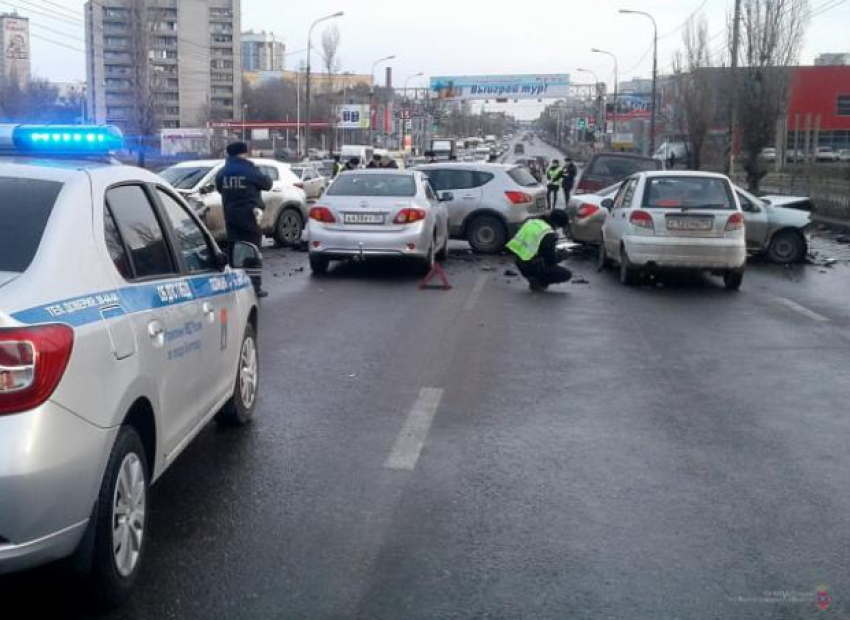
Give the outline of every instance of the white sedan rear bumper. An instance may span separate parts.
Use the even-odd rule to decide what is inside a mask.
[[[335,230],[318,223],[311,221],[308,228],[309,254],[334,259],[380,257],[406,257],[424,260],[428,255],[432,241],[432,229],[421,223],[411,225],[402,230],[381,232],[373,231]]]
[[[636,267],[667,269],[741,270],[746,262],[746,249],[743,235],[738,237],[722,238],[701,238],[628,236],[624,240],[629,262]]]

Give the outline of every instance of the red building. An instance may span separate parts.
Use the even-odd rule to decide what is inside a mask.
[[[799,129],[801,136],[805,132],[808,115],[813,131],[819,120],[818,146],[831,146],[835,149],[850,149],[850,66],[802,66],[791,69],[788,130],[789,130],[789,145],[793,145],[795,131]]]

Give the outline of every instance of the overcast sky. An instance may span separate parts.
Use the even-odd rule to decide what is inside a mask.
[[[608,57],[589,52],[593,46],[609,50],[619,57],[621,79],[651,76],[651,24],[645,17],[618,14],[619,7],[647,11],[655,15],[659,32],[659,72],[669,71],[673,52],[682,46],[681,25],[697,10],[707,15],[713,46],[723,47],[725,17],[734,0],[538,0],[531,2],[500,0],[428,0],[422,3],[381,0],[243,0],[242,29],[267,30],[279,35],[291,51],[304,49],[311,21],[342,9],[347,15],[334,21],[340,30],[342,70],[368,73],[375,59],[394,54],[395,84],[400,86],[406,77],[422,71],[427,76],[410,84],[425,84],[429,75],[570,72],[573,82],[592,82],[592,76],[575,72],[578,67],[595,71],[600,79],[613,84],[613,63]],[[0,0],[2,10],[16,9],[31,19],[33,70],[36,75],[56,80],[85,79],[83,47],[82,0]],[[809,0],[812,12],[838,5],[811,19],[801,61],[809,65],[820,52],[850,52],[850,0]],[[295,68],[304,57],[302,53],[287,57],[287,68]],[[324,25],[317,26],[314,43],[318,43]]]

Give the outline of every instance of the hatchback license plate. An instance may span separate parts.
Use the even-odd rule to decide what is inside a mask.
[[[710,231],[713,227],[713,217],[685,216],[666,216],[666,225],[668,230],[679,231]]]
[[[384,214],[368,213],[344,213],[344,224],[365,225],[373,225],[377,224],[379,225],[384,223]]]

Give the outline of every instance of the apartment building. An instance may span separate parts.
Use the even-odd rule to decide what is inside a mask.
[[[156,129],[202,126],[208,119],[241,119],[242,71],[240,36],[240,0],[93,0],[86,4],[86,30],[88,106],[95,122],[117,124],[130,134],[145,125],[139,118],[151,111]]]

